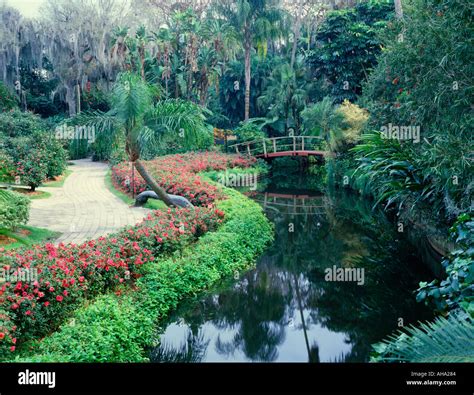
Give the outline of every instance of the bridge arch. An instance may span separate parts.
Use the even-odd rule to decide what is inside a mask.
[[[228,147],[235,150],[237,154],[244,155],[253,156],[257,158],[270,159],[278,157],[286,157],[303,156],[301,157],[316,156],[324,158],[332,155],[332,153],[328,151],[323,151],[314,146],[321,141],[323,137],[313,136],[285,136],[283,137],[264,138],[242,143],[234,144]]]

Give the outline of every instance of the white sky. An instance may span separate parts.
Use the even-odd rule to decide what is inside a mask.
[[[44,3],[44,0],[6,0],[6,3],[10,6],[15,8],[19,10],[21,14],[27,17],[36,17],[39,15],[39,11],[40,5]]]

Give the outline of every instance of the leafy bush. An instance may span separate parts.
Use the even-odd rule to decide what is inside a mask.
[[[258,119],[254,119],[246,122],[241,122],[239,126],[234,130],[234,134],[238,137],[239,142],[246,142],[265,138],[266,136],[262,129],[262,125],[258,124],[260,120]]]
[[[462,314],[451,315],[448,319],[439,316],[435,321],[426,323],[421,323],[418,327],[412,326],[406,329],[406,333],[401,331],[398,334],[390,336],[387,340],[373,345],[374,352],[371,358],[371,362],[407,362],[444,363],[467,362],[474,362],[474,349],[471,344],[474,344],[474,323],[471,318]]]
[[[1,81],[0,82],[0,112],[3,112],[11,110],[17,107],[18,106],[17,101],[15,97],[9,90],[5,84]]]
[[[392,14],[394,1],[382,0],[374,1],[359,2],[356,7],[329,12],[321,26],[319,27],[316,39],[318,44],[316,49],[309,51],[308,61],[313,69],[313,74],[318,76],[323,75],[331,84],[331,95],[338,104],[345,99],[353,101],[361,94],[361,85],[366,78],[369,70],[377,64],[377,56],[381,50],[379,34],[385,27]]]
[[[0,149],[9,165],[9,175],[14,178],[19,175],[21,184],[29,185],[33,190],[42,183],[45,179],[55,177],[61,175],[66,168],[67,154],[61,144],[48,129],[47,123],[37,116],[28,112],[13,111],[6,114],[0,114]]]
[[[339,125],[336,125],[337,133],[335,140],[332,144],[337,147],[338,152],[347,150],[347,147],[351,147],[360,140],[361,134],[365,127],[369,117],[368,112],[364,109],[355,104],[353,104],[347,100],[344,100],[342,104],[337,107],[335,111],[336,115],[336,119],[340,120]]]
[[[30,200],[26,197],[14,192],[5,190],[0,190],[0,229],[5,229],[12,230],[19,226],[28,222],[29,216],[29,210]]]
[[[446,258],[441,262],[447,274],[447,278],[440,282],[435,279],[431,283],[421,282],[418,291],[417,300],[434,301],[438,310],[441,312],[462,308],[474,318],[474,218],[467,213],[460,216],[454,225],[450,229],[451,237],[456,243],[456,249]]]
[[[12,111],[4,113],[0,113],[0,133],[7,137],[12,138],[23,136],[29,136],[36,132],[46,130],[46,122],[36,115],[30,112],[23,112],[18,109]]]
[[[360,164],[357,168],[354,175],[356,188],[367,194],[374,196],[376,200],[375,206],[383,202],[387,208],[394,204],[398,204],[399,211],[404,206],[412,209],[421,201],[430,204],[435,203],[433,194],[436,186],[429,182],[428,176],[423,174],[422,170],[415,166],[416,160],[413,151],[406,149],[404,144],[395,139],[384,139],[380,133],[372,132],[362,135],[362,142],[350,151],[357,153],[357,160]]]

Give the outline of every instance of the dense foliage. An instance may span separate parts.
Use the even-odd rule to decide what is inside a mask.
[[[0,190],[0,230],[13,230],[20,225],[24,224],[28,221],[30,200],[26,197],[21,195],[21,194],[6,190]]]
[[[404,21],[386,32],[387,37],[384,41],[384,49],[364,91],[364,100],[371,115],[370,124],[377,131],[390,124],[400,126],[418,126],[420,130],[419,140],[400,141],[396,157],[391,156],[393,142],[386,138],[383,142],[375,135],[366,144],[373,146],[364,151],[362,155],[376,156],[380,162],[397,163],[397,170],[382,175],[385,184],[391,184],[391,196],[400,195],[394,199],[398,204],[405,200],[407,189],[417,188],[412,204],[422,202],[451,220],[469,208],[472,197],[472,150],[472,115],[471,108],[473,68],[472,52],[468,49],[472,44],[473,27],[470,21],[470,11],[467,2],[452,0],[440,1],[428,0],[412,0],[406,2]],[[364,172],[368,175],[373,169],[371,162],[367,161],[368,168]],[[402,173],[407,175],[407,183],[401,177]],[[374,193],[378,199],[382,197],[380,193]]]
[[[317,34],[317,47],[308,52],[308,60],[315,74],[324,76],[330,83],[331,87],[330,92],[335,101],[341,102],[345,99],[353,101],[362,93],[362,85],[369,75],[371,70],[377,63],[377,56],[381,50],[380,32],[386,27],[388,19],[392,16],[393,8],[393,2],[388,0],[380,1],[370,1],[358,2],[354,8],[329,12]]]
[[[37,116],[29,112],[23,112],[15,110],[10,112],[0,114],[0,151],[3,163],[1,176],[4,180],[30,186],[33,190],[46,180],[60,175],[65,171],[67,160],[67,153],[59,140],[55,138],[55,134],[49,129],[47,124]]]

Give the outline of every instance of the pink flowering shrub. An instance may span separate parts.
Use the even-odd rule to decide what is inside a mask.
[[[194,206],[207,206],[216,200],[222,198],[216,187],[203,181],[196,173],[204,171],[217,170],[222,170],[235,167],[246,168],[255,164],[256,159],[252,158],[243,158],[239,156],[210,152],[203,153],[189,153],[160,157],[151,161],[149,161],[143,163],[159,185],[163,187],[168,193],[186,197]],[[132,193],[132,178],[131,167],[129,163],[120,163],[112,168],[113,182],[115,187],[122,190],[127,193]],[[146,183],[139,174],[135,173],[135,194],[141,193],[147,189]]]
[[[169,209],[165,211],[155,211],[135,226],[126,228],[119,233],[80,244],[38,245],[26,250],[8,251],[0,251],[0,268],[12,276],[27,272],[35,273],[36,281],[7,281],[0,286],[0,358],[10,355],[16,350],[17,340],[20,344],[28,340],[38,339],[56,329],[73,310],[83,301],[123,284],[133,285],[134,280],[140,276],[140,268],[146,263],[154,260],[156,256],[177,251],[207,231],[215,229],[222,220],[224,213],[218,209],[198,207],[194,209]]]

